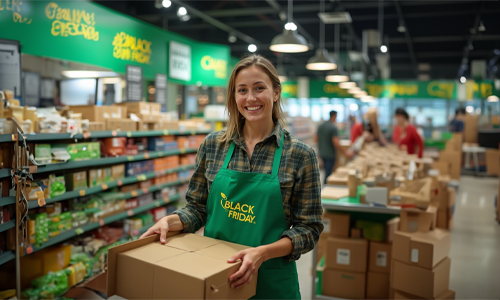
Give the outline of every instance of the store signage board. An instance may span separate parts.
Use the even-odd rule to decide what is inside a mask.
[[[287,81],[281,83],[281,94],[282,98],[286,99],[289,98],[297,98],[298,93],[297,92],[298,86],[296,81]]]
[[[391,99],[396,98],[407,98],[430,99],[457,99],[457,83],[453,81],[438,80],[434,81],[405,81],[383,80],[378,80],[365,83],[365,89],[368,94],[376,98],[387,98]]]
[[[127,65],[126,76],[127,85],[126,92],[126,101],[141,101],[142,99],[143,72],[142,67],[137,66],[133,65]]]
[[[323,81],[309,80],[309,86],[310,98],[352,98],[351,94],[349,94],[346,90],[339,87],[338,83],[332,83]]]
[[[157,73],[168,75],[172,82],[184,84],[194,84],[201,80],[205,86],[226,86],[229,75],[224,78],[224,61],[228,63],[230,56],[229,46],[198,42],[169,31],[165,31],[150,24],[119,13],[95,3],[88,1],[14,1],[0,0],[0,28],[8,28],[8,30],[0,30],[0,39],[18,40],[22,46],[22,53],[103,67],[125,75],[127,65],[133,64],[143,67],[143,78],[153,80]],[[174,72],[174,77],[169,73],[169,45],[172,41],[190,48],[189,61],[184,65],[192,69],[187,77],[187,68],[179,74]],[[204,56],[205,70],[201,63]]]
[[[167,89],[167,76],[164,74],[156,74],[155,81],[155,102],[160,103],[161,103],[163,107],[165,106],[167,97],[166,95]]]
[[[182,44],[174,41],[170,41],[169,46],[169,74],[171,78],[187,81],[191,81],[191,47],[188,45]]]
[[[490,96],[493,95],[500,97],[500,89],[496,88],[494,80],[478,80],[474,81],[466,81],[466,100],[481,99],[485,99]]]

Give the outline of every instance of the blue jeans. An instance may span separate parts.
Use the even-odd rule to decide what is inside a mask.
[[[331,175],[333,168],[335,164],[335,157],[334,159],[326,158],[322,158],[325,172],[324,184],[326,184],[327,178],[327,177]]]

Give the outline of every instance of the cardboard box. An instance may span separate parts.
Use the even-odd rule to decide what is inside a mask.
[[[393,261],[392,268],[391,283],[391,287],[397,290],[428,299],[433,299],[448,290],[451,262],[450,258],[446,258],[442,261],[431,270],[410,265],[397,261]]]
[[[453,179],[459,180],[460,178],[462,162],[462,152],[460,151],[446,151],[440,153],[439,161],[444,162],[446,162],[450,164],[450,171],[449,176]]]
[[[329,238],[327,241],[325,267],[340,270],[365,273],[367,269],[368,244],[368,240],[362,240],[338,238]]]
[[[496,175],[500,175],[500,150],[494,149],[487,149],[486,152],[486,170],[488,174]]]
[[[390,273],[390,264],[392,257],[392,244],[375,242],[370,242],[369,253],[369,261],[368,270],[371,272],[386,273]]]
[[[430,204],[432,196],[431,195],[431,191],[433,183],[433,178],[426,178],[402,182],[399,187],[395,189],[390,192],[390,196],[400,196],[402,204],[408,204],[426,208]]]
[[[87,179],[87,172],[85,171],[80,171],[82,172],[78,172],[67,174],[65,174],[65,182],[66,190],[69,191],[74,191],[88,188]]]
[[[327,234],[330,237],[349,238],[350,222],[350,214],[344,214],[330,213],[326,212],[323,217],[323,221],[324,227],[323,233]]]
[[[367,276],[366,293],[366,299],[389,299],[390,278],[389,274],[372,272],[368,272]]]
[[[111,106],[102,105],[104,106],[90,105],[84,105],[80,106],[70,106],[68,110],[74,113],[82,113],[82,119],[87,119],[91,122],[106,122],[107,119],[114,118],[127,118],[127,108],[123,106],[119,106],[115,105]]]
[[[137,126],[136,122],[130,119],[123,118],[117,119],[119,118],[115,119],[106,119],[106,130],[128,131],[135,131],[137,130]]]
[[[437,208],[433,207],[427,210],[415,209],[402,209],[400,213],[400,218],[401,220],[399,230],[403,232],[428,232],[436,227],[436,209]]]
[[[438,161],[433,163],[433,169],[438,170],[440,175],[450,175],[450,173],[451,167],[449,162],[445,161]]]
[[[322,291],[323,295],[333,297],[345,299],[365,299],[366,279],[366,273],[351,272],[329,269],[325,269],[323,273],[323,280]]]
[[[439,210],[437,214],[437,228],[445,229],[449,229],[449,220],[450,220],[452,216],[448,210]]]
[[[477,115],[466,115],[464,118],[464,142],[467,143],[477,143],[478,141],[478,120],[479,116]]]
[[[102,131],[106,130],[106,123],[104,122],[89,122],[89,131]]]
[[[425,299],[420,297],[406,293],[399,291],[394,290],[394,297],[390,298],[391,299],[404,300]],[[434,298],[432,299],[439,300],[454,300],[455,298],[455,292],[451,290],[446,290],[446,291]]]
[[[397,217],[390,220],[386,223],[386,238],[385,242],[388,243],[392,243],[392,242],[394,238],[394,233],[399,229],[400,219],[401,218]]]
[[[350,237],[355,239],[359,239],[363,238],[361,230],[356,228],[351,228],[351,233]]]
[[[327,186],[321,190],[321,197],[324,199],[338,200],[339,199],[344,198],[349,196],[349,190],[345,188],[339,187],[335,187]]]
[[[448,256],[451,246],[451,236],[448,231],[440,229],[436,229],[426,233],[417,232],[413,233],[397,232],[395,234],[392,251],[392,258],[410,265],[418,266],[422,268],[431,269]]]
[[[247,247],[217,240],[193,234],[181,234],[169,233],[166,245],[159,244],[159,235],[127,243],[110,249],[108,254],[107,293],[108,297],[116,295],[129,299],[247,299],[255,295],[257,276],[252,279],[251,283],[240,289],[231,288],[228,280],[229,276],[236,272],[241,266],[241,261],[233,264],[228,264],[227,259]]]

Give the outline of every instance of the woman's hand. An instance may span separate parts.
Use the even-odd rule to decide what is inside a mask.
[[[239,252],[234,256],[228,260],[228,263],[234,263],[241,258],[242,262],[239,270],[235,273],[229,277],[229,279],[232,288],[240,288],[248,284],[252,279],[255,274],[257,274],[258,270],[262,264],[266,260],[264,257],[264,253],[263,249],[258,247],[259,248],[252,248],[243,250]]]
[[[160,234],[160,240],[162,244],[166,244],[166,236],[169,231],[180,231],[184,229],[184,226],[178,215],[174,214],[173,215],[167,216],[160,219],[156,224],[151,227],[142,235],[141,235],[140,239],[156,234]]]

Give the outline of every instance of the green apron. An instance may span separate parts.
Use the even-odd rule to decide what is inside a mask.
[[[214,179],[208,196],[207,207],[207,220],[204,232],[205,236],[253,247],[270,244],[279,240],[282,233],[289,229],[285,216],[278,174],[284,139],[282,134],[281,145],[275,149],[272,174],[255,173],[234,171],[227,168],[235,147],[234,141],[230,146],[222,167]],[[263,263],[259,269],[257,283],[257,294],[251,299],[301,299],[296,266],[295,262],[288,262],[281,258],[274,258]]]

